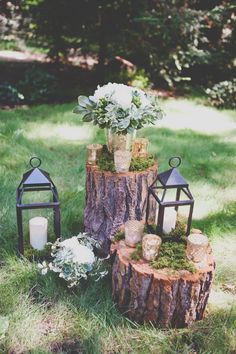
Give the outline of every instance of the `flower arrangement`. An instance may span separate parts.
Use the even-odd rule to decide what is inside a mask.
[[[113,133],[123,134],[132,133],[134,130],[139,129],[148,124],[154,124],[159,119],[163,118],[163,112],[161,109],[156,96],[150,95],[139,89],[122,84],[110,83],[103,86],[98,86],[93,95],[88,97],[84,96],[78,96],[78,105],[74,108],[73,112],[81,115],[84,122],[92,122],[102,128],[110,128]]]
[[[94,253],[94,247],[98,247],[100,245],[85,233],[81,233],[63,241],[57,240],[55,243],[51,244],[51,250],[52,262],[48,263],[45,261],[38,265],[43,275],[47,274],[48,270],[59,273],[59,277],[64,279],[68,284],[69,288],[77,285],[82,278],[87,279],[88,276],[95,277],[97,281],[106,275],[107,271],[103,267],[103,259],[98,259]]]

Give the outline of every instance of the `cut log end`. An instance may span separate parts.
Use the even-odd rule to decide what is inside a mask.
[[[172,272],[166,269],[160,270],[152,269],[147,261],[143,260],[137,262],[131,261],[130,254],[133,250],[125,245],[123,240],[113,246],[113,249],[116,253],[112,275],[112,286],[114,299],[120,311],[132,320],[141,323],[148,322],[165,327],[176,327],[178,328],[190,326],[194,321],[202,319],[207,303],[213,279],[215,264],[212,254],[208,253],[208,258],[205,267],[197,270],[194,274],[184,270]]]

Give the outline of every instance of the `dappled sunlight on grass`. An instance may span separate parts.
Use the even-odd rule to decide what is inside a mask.
[[[195,182],[191,183],[191,190],[195,200],[194,213],[193,217],[198,220],[203,218],[207,216],[208,214],[217,212],[221,208],[226,204],[232,202],[236,200],[236,188],[232,188],[231,186],[224,188],[220,188],[216,185],[205,182],[199,182]]]
[[[166,112],[166,117],[160,122],[158,122],[157,126],[165,128],[174,129],[172,130],[188,129],[195,130],[193,131],[208,134],[220,134],[228,132],[236,128],[236,122],[232,120],[231,115],[213,108],[200,105],[188,100],[180,99],[174,100],[169,100],[163,103],[164,109]]]
[[[55,139],[61,142],[68,142],[79,145],[88,142],[93,139],[95,133],[93,127],[86,125],[79,126],[67,124],[63,124],[41,123],[36,123],[28,123],[24,130],[24,134],[27,138],[31,140],[38,139]]]
[[[216,308],[229,309],[234,305],[236,304],[236,296],[230,293],[231,292],[226,292],[220,289],[216,290],[213,288],[210,294],[209,299],[209,310],[212,311],[216,309]]]

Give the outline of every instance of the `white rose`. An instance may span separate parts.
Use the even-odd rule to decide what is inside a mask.
[[[112,96],[112,100],[119,105],[120,105],[121,108],[125,110],[131,108],[132,98],[132,89],[129,87],[125,85],[121,84],[118,84]]]

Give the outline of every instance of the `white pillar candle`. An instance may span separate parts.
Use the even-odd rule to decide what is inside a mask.
[[[168,234],[173,230],[171,229],[175,229],[177,217],[177,213],[174,208],[165,208],[164,213],[163,230],[164,233]]]
[[[39,250],[43,250],[47,242],[47,233],[48,221],[46,218],[42,217],[35,217],[29,220],[30,239],[30,243],[33,248]]]
[[[193,262],[197,262],[197,263],[205,260],[206,258],[208,246],[208,239],[205,235],[201,234],[199,234],[193,233],[195,234],[190,234],[187,238],[187,258],[193,261]]]

